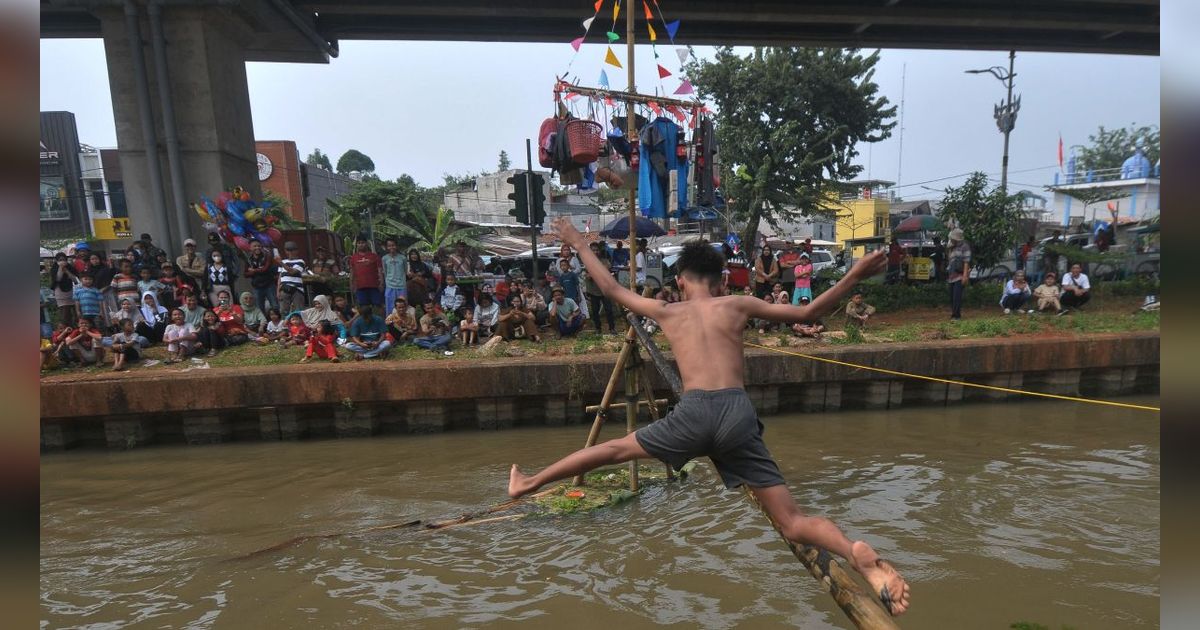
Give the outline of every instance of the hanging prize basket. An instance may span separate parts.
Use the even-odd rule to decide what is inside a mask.
[[[578,119],[572,119],[565,124],[565,131],[570,149],[572,162],[578,165],[585,165],[596,161],[603,146],[605,139],[602,126],[597,122]]]

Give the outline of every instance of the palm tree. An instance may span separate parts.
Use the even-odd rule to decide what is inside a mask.
[[[406,238],[414,241],[410,246],[426,252],[435,252],[461,241],[473,248],[481,248],[483,244],[479,241],[479,237],[494,232],[490,227],[468,227],[454,226],[454,212],[447,207],[439,207],[432,216],[423,212],[414,213],[408,217],[410,224],[406,225],[390,217],[382,217],[376,220],[374,228],[377,234]]]

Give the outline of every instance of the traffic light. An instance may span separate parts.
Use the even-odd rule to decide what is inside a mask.
[[[545,198],[544,189],[545,181],[543,176],[537,173],[532,173],[532,205],[529,212],[532,226],[540,228],[544,224],[545,214]]]
[[[515,217],[519,223],[525,224],[529,224],[529,210],[526,173],[522,172],[518,172],[506,180],[509,184],[513,186],[514,192],[508,194],[508,198],[514,201],[516,207],[509,210],[509,214]]]

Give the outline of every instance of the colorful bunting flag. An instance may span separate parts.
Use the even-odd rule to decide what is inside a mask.
[[[596,16],[593,16],[586,19],[582,23],[585,29],[585,32],[588,31]]]
[[[674,93],[675,94],[690,94],[694,93],[694,89],[691,83],[685,78],[680,85]]]
[[[620,5],[619,0],[615,0],[613,7],[613,20],[614,26],[619,15]]]
[[[656,41],[657,37],[656,31],[650,23],[647,23],[647,27],[649,32],[650,39],[652,42]]]
[[[643,5],[644,9],[645,17],[647,21],[653,21],[653,14],[650,8],[648,3],[644,0],[643,1]]]
[[[658,67],[658,73],[660,78],[665,78],[672,75],[672,73],[660,64],[656,67]]]
[[[617,42],[621,37],[616,33],[612,31],[608,31],[606,35],[610,43]]]
[[[580,50],[581,45],[584,41],[584,37],[578,37],[570,42],[573,49],[577,52]]]
[[[661,107],[657,102],[651,101],[646,105],[653,111],[660,116],[662,112]]]
[[[596,0],[595,5],[595,10],[594,12],[598,13],[602,6],[604,0]]]
[[[614,106],[614,102],[612,98],[606,96],[604,99],[605,103],[609,106]]]
[[[606,89],[610,87],[609,80],[607,76],[606,72],[603,68],[600,74],[599,83],[602,87]]]
[[[606,55],[605,62],[618,68],[624,68],[614,53],[611,47],[608,47]]]
[[[578,94],[574,92],[569,92],[565,95],[565,99],[569,101],[579,97],[579,94]]]
[[[687,48],[681,47],[676,49],[677,56],[679,57],[680,63],[681,65],[687,62],[690,55],[690,50]]]
[[[667,32],[670,40],[674,43],[675,36],[680,24],[679,19],[674,21],[666,24]]]

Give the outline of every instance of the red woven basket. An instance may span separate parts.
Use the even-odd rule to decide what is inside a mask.
[[[597,122],[578,119],[573,119],[564,124],[571,153],[571,159],[576,164],[585,165],[596,161],[603,146],[605,140],[602,126]]]

